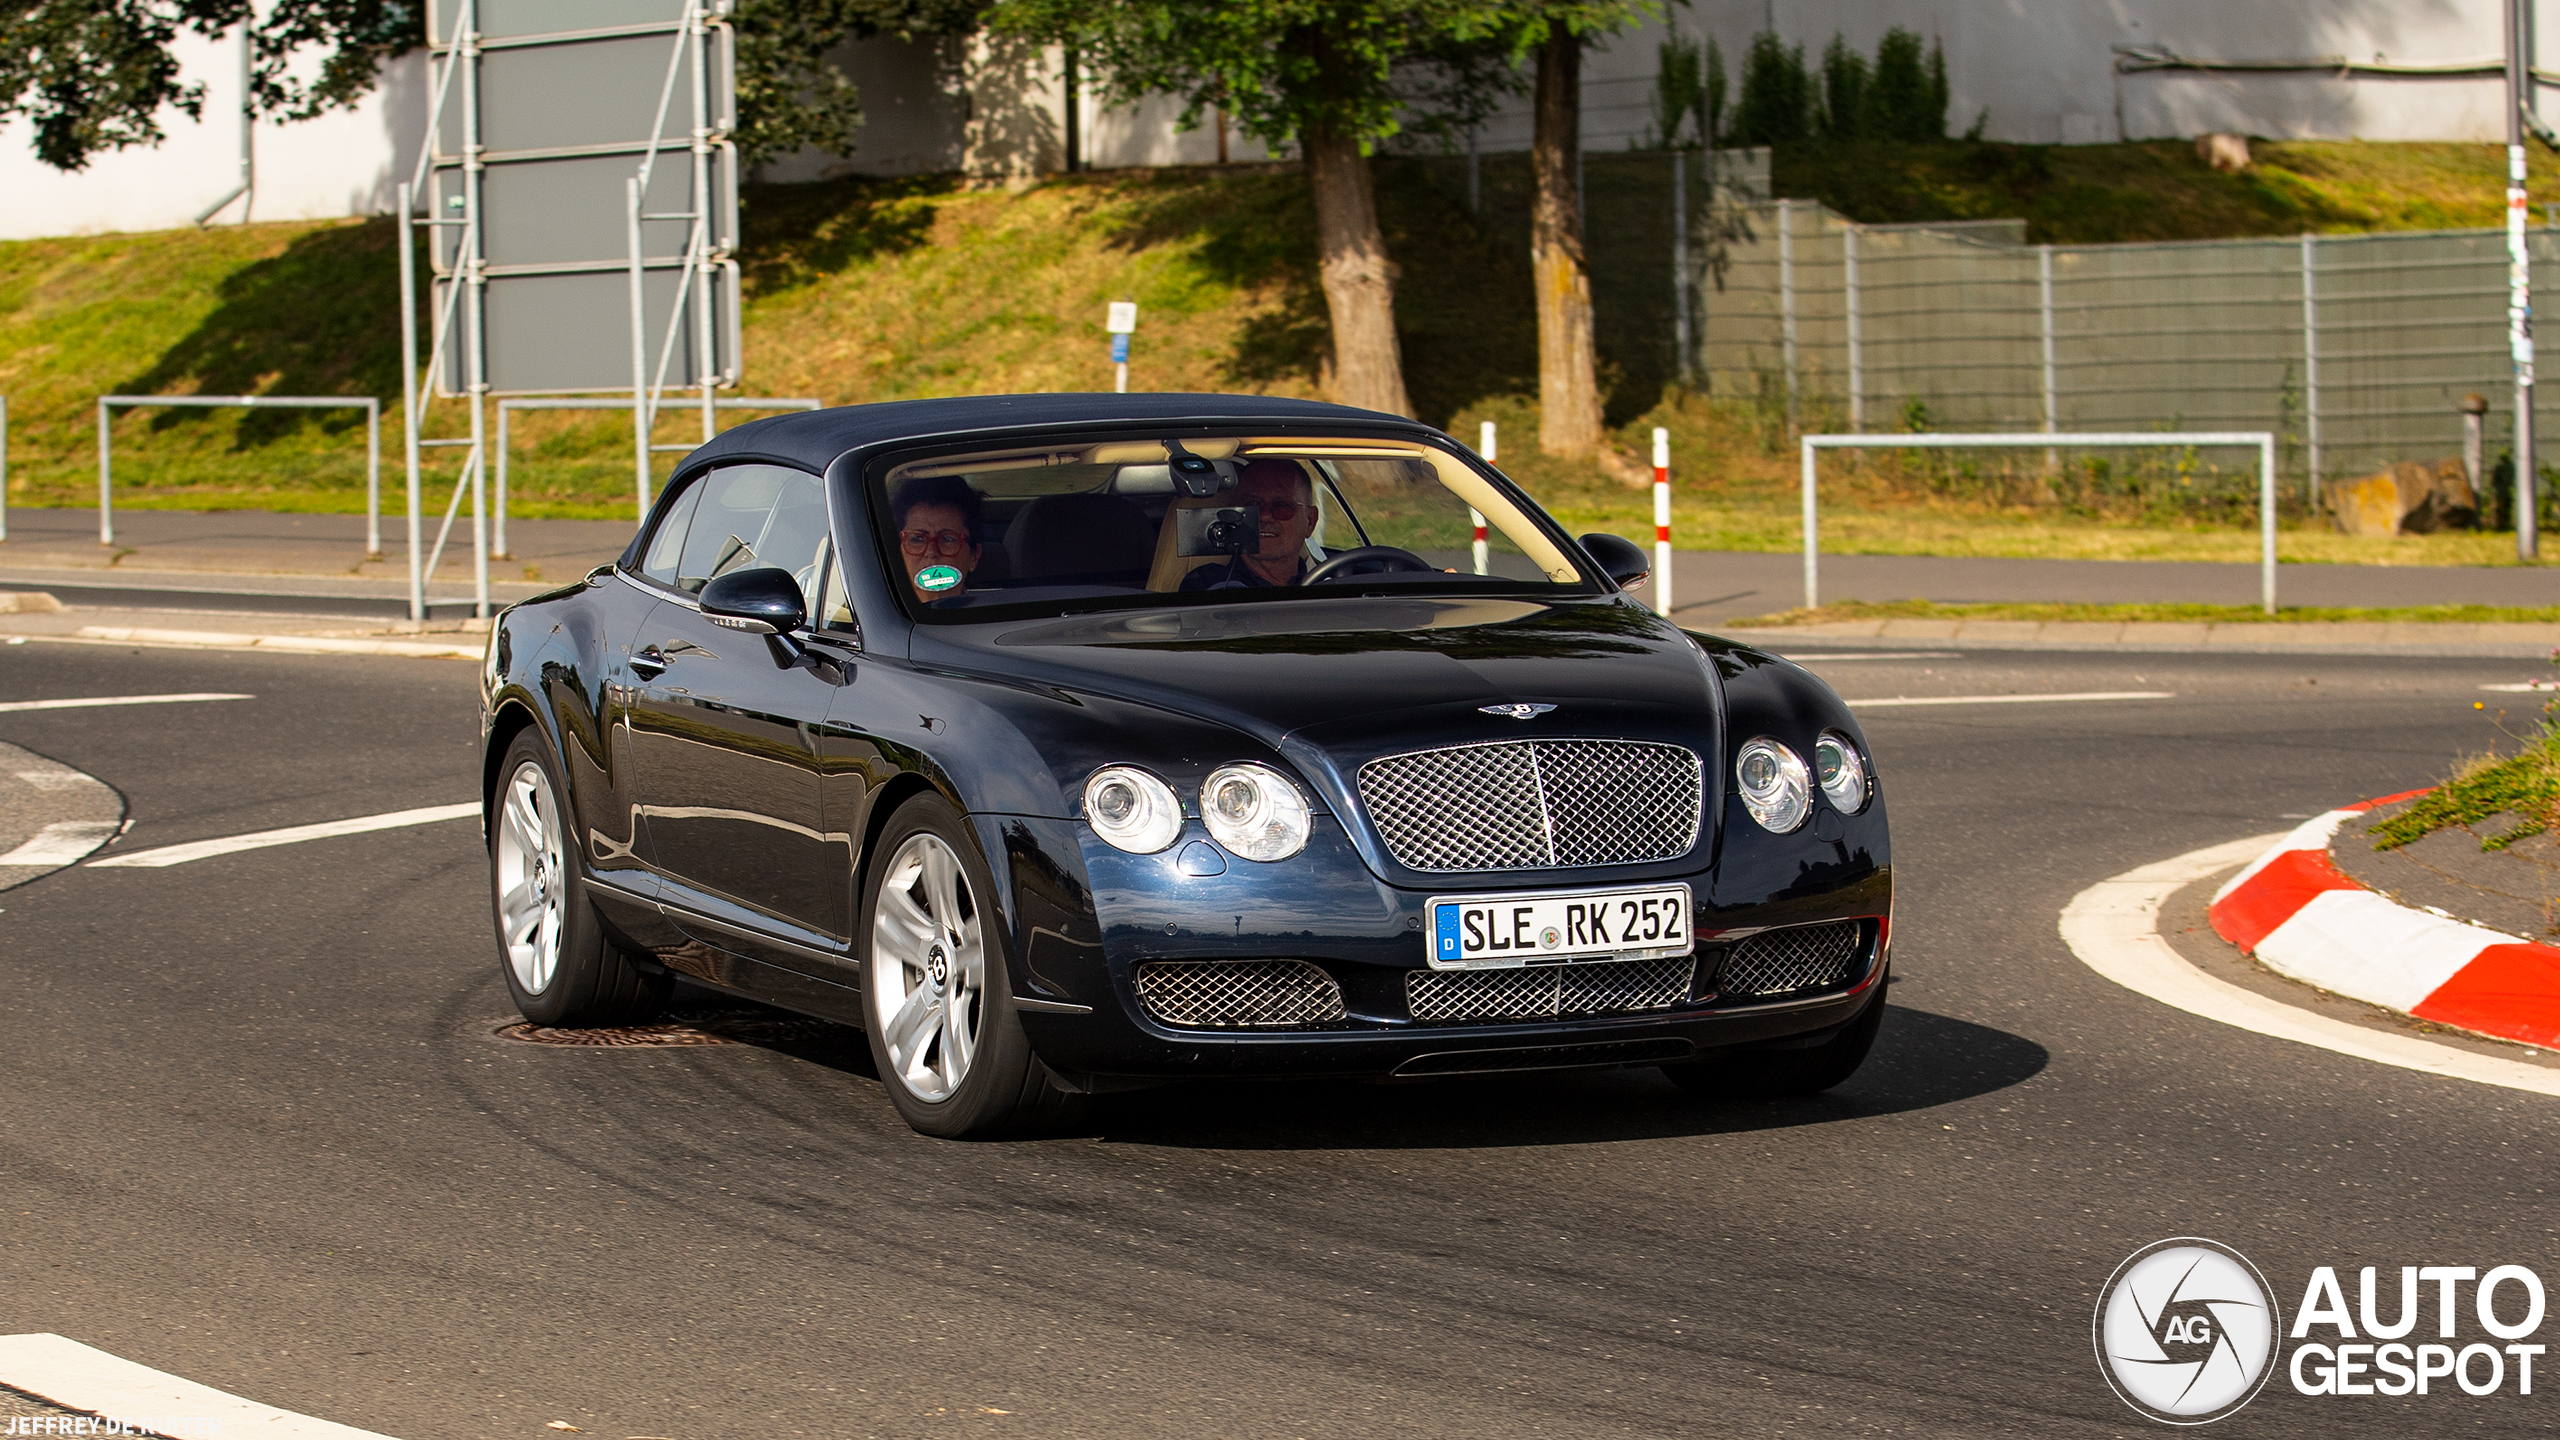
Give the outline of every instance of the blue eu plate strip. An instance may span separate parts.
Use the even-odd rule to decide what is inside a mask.
[[[1454,905],[1434,906],[1435,945],[1437,957],[1443,960],[1457,960],[1461,954],[1460,931],[1461,907]]]

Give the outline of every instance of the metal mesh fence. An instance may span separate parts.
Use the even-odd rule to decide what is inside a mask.
[[[2042,430],[2267,429],[2283,437],[2282,468],[2295,479],[2363,473],[2399,461],[2459,455],[2463,423],[2455,405],[2467,391],[2490,397],[2492,446],[2508,433],[2503,232],[2475,230],[2132,245],[2028,246],[2016,225],[1858,226],[1810,201],[1760,202],[1724,193],[1701,205],[1694,255],[1698,368],[1711,394],[1782,401],[1805,428]],[[2560,236],[2545,228],[2531,235],[2536,286],[2560,284]]]

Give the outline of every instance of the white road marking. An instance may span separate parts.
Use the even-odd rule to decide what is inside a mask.
[[[2212,846],[2119,874],[2081,891],[2060,914],[2059,933],[2079,960],[2107,979],[2161,1003],[2240,1029],[2394,1067],[2560,1097],[2560,1072],[2345,1023],[2288,1005],[2204,973],[2182,958],[2156,930],[2159,910],[2174,891],[2257,859],[2286,835],[2268,834]]]
[[[17,779],[38,790],[47,791],[65,791],[94,786],[104,788],[102,782],[87,774],[66,768],[51,770],[25,770],[14,772]]]
[[[2487,684],[2479,687],[2481,691],[2514,693],[2521,692],[2544,692],[2560,690],[2560,682],[2550,681],[2534,681],[2509,684]]]
[[[1902,697],[1846,700],[1847,705],[1860,708],[2055,702],[2078,702],[2174,698],[2174,692],[2069,692],[2055,693],[1936,697]]]
[[[217,856],[314,840],[480,816],[483,808],[477,801],[451,805],[426,807],[193,842],[108,857],[90,862],[87,868],[159,868]]]
[[[0,712],[31,711],[76,708],[217,701],[250,699],[256,697],[245,694],[202,692],[198,693],[80,698],[9,702],[0,702]]]
[[[180,1437],[255,1436],[287,1440],[387,1440],[380,1434],[275,1408],[135,1363],[58,1335],[40,1333],[0,1337],[0,1383],[66,1408],[133,1423],[135,1430]]]
[[[78,861],[118,833],[122,822],[115,820],[97,821],[67,821],[48,824],[12,851],[0,855],[0,866],[62,866]]]
[[[1837,653],[1833,652],[1811,651],[1784,654],[1783,658],[1801,664],[1823,661],[1867,661],[1954,658],[1962,658],[1963,652],[1941,652],[1917,651]]]

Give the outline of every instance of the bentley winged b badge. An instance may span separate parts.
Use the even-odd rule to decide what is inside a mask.
[[[1481,713],[1508,717],[1517,720],[1525,721],[1555,710],[1557,705],[1545,703],[1506,703],[1478,707]]]

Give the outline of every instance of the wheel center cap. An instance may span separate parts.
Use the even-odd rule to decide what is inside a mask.
[[[943,948],[938,944],[929,949],[925,958],[925,971],[930,982],[937,988],[946,986],[949,976],[949,961]]]

